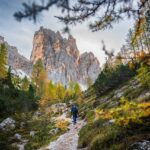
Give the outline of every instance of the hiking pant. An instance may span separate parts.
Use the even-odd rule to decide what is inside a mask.
[[[76,123],[77,115],[75,114],[73,114],[73,123]]]

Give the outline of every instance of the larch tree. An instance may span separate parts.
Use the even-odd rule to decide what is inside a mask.
[[[47,78],[45,69],[44,68],[42,61],[39,59],[33,66],[32,72],[32,76],[31,77],[36,86],[37,90],[37,95],[42,96],[43,91],[44,89],[44,85],[46,81]]]
[[[0,47],[0,79],[2,79],[6,77],[7,75],[7,66],[6,68],[7,62],[7,50],[5,45],[3,44],[1,44]]]
[[[86,21],[90,21],[89,26],[92,31],[97,31],[103,29],[110,28],[114,25],[112,24],[117,23],[127,16],[129,18],[131,17],[136,18],[140,18],[146,8],[149,8],[150,4],[149,0],[93,0],[95,1],[87,0],[77,0],[73,1],[69,0],[44,0],[46,1],[40,0],[42,1],[35,1],[32,3],[28,3],[24,2],[23,4],[23,8],[22,10],[15,13],[14,16],[18,21],[20,21],[24,18],[28,18],[30,20],[34,20],[35,22],[37,21],[37,17],[40,13],[44,11],[48,11],[52,6],[55,6],[62,10],[62,14],[57,16],[54,17],[56,17],[64,23],[65,23],[66,27],[63,31],[69,31],[68,25],[73,25],[78,23],[82,23]]]
[[[56,93],[58,100],[63,100],[65,97],[65,89],[61,83],[57,83],[59,84],[56,84]]]
[[[29,87],[29,81],[26,75],[22,80],[21,83],[21,89],[25,91],[27,91]]]
[[[77,96],[81,93],[81,89],[79,84],[77,82],[74,87],[74,92],[75,96]]]

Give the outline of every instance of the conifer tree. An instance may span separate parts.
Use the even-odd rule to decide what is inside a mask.
[[[9,66],[7,74],[7,83],[11,89],[12,88],[14,87],[12,81],[12,75],[11,70],[11,66]]]
[[[1,44],[0,47],[0,77],[1,79],[5,78],[7,74],[7,70],[6,66],[7,62],[7,50],[5,45],[3,44]]]
[[[74,95],[77,96],[81,93],[81,89],[79,84],[77,82],[74,87]]]
[[[22,79],[22,83],[21,86],[22,90],[27,91],[29,87],[29,82],[27,77],[26,76]]]
[[[44,89],[44,85],[46,81],[47,76],[46,78],[46,72],[44,68],[41,60],[39,59],[34,65],[32,71],[32,79],[36,86],[37,90],[37,95],[42,96],[43,91]]]
[[[64,99],[65,95],[65,88],[61,85],[63,84],[59,83],[56,85],[56,93],[59,100]]]
[[[33,84],[29,84],[28,93],[29,98],[33,99],[35,95],[35,91],[32,85]]]

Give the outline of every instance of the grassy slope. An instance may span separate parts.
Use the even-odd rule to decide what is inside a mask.
[[[131,144],[135,141],[137,141],[141,139],[145,139],[150,138],[150,131],[149,127],[150,123],[147,121],[142,125],[133,125],[127,129],[125,129],[118,127],[114,125],[108,126],[104,126],[105,122],[101,120],[94,121],[95,119],[94,111],[96,108],[107,109],[115,107],[118,105],[118,102],[121,97],[125,97],[129,100],[140,102],[146,101],[150,100],[150,92],[148,89],[143,87],[139,84],[135,78],[130,79],[132,80],[126,82],[115,89],[102,96],[98,97],[96,95],[94,91],[95,90],[91,88],[87,90],[84,94],[84,99],[80,108],[81,116],[86,118],[87,120],[87,124],[80,132],[79,144],[77,145],[81,148],[82,147],[88,147],[88,149],[93,150],[104,149],[109,150],[122,150],[127,148],[127,144],[125,143]]]

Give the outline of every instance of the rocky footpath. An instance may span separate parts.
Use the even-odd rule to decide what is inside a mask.
[[[85,125],[85,123],[82,119],[81,121],[78,121],[76,125],[75,125],[71,123],[68,128],[69,128],[69,131],[62,135],[55,141],[51,142],[47,147],[39,149],[42,150],[77,150],[78,142],[78,137],[79,139],[78,133],[81,128]]]
[[[75,150],[77,149],[78,139],[78,133],[84,124],[85,126],[85,121],[81,120],[78,120],[76,125],[73,125],[72,120],[69,114],[70,114],[70,107],[69,107],[64,103],[57,103],[49,107],[50,110],[51,108],[51,117],[49,117],[39,110],[29,115],[30,114],[23,114],[19,117],[20,116],[9,117],[0,122],[0,130],[1,136],[7,135],[7,145],[10,147],[7,149],[16,149],[20,150],[31,149],[37,149],[41,148],[40,150],[50,149],[55,150]],[[67,122],[67,123],[64,130],[60,127],[62,126],[57,126],[57,123],[61,123],[62,122]],[[45,145],[47,145],[46,147],[41,147]],[[45,140],[47,141],[45,144]],[[3,142],[5,141],[0,141]]]

